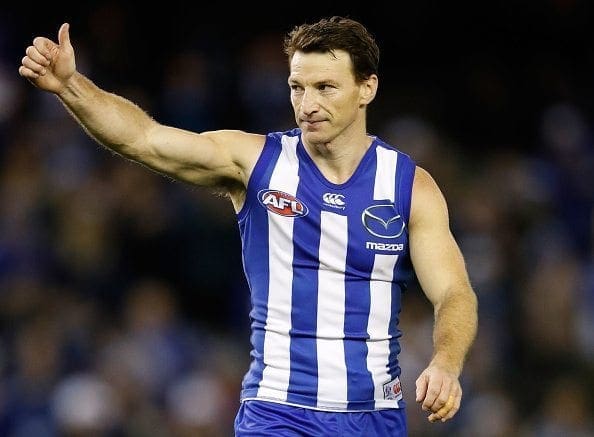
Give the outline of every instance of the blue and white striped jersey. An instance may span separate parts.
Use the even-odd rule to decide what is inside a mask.
[[[376,138],[349,180],[342,184],[333,184],[324,177],[305,150],[299,128],[290,131],[270,133],[249,181],[245,203],[238,215],[245,272],[251,292],[252,363],[242,383],[241,400],[258,399],[329,411],[360,411],[403,407],[398,360],[400,331],[398,325],[402,293],[413,273],[408,250],[408,222],[415,165],[409,157]]]

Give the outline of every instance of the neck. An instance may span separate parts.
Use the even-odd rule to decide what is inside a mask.
[[[337,138],[328,143],[308,144],[304,141],[303,143],[306,150],[321,172],[330,182],[338,184],[344,183],[352,176],[361,160],[373,141],[371,137],[364,133],[361,135],[354,137],[342,141]]]

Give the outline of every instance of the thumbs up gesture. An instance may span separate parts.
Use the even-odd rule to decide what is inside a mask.
[[[58,34],[58,43],[44,37],[37,37],[33,40],[33,44],[26,49],[26,54],[22,59],[19,69],[19,74],[27,79],[40,89],[59,94],[65,89],[69,79],[71,78],[76,70],[74,51],[70,41],[69,30],[69,23],[64,23],[60,28]]]

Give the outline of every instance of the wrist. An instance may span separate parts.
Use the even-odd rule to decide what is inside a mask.
[[[462,368],[462,364],[461,362],[446,354],[436,353],[431,360],[429,367],[438,367],[443,370],[456,376],[457,377],[461,374]]]
[[[73,98],[77,98],[81,96],[84,84],[83,76],[79,72],[75,71],[72,75],[62,83],[62,86],[60,90],[55,93],[60,98],[65,101]]]

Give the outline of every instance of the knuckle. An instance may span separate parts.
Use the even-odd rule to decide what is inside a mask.
[[[428,397],[426,397],[423,402],[422,405],[423,407],[428,408],[431,406],[432,402]]]

